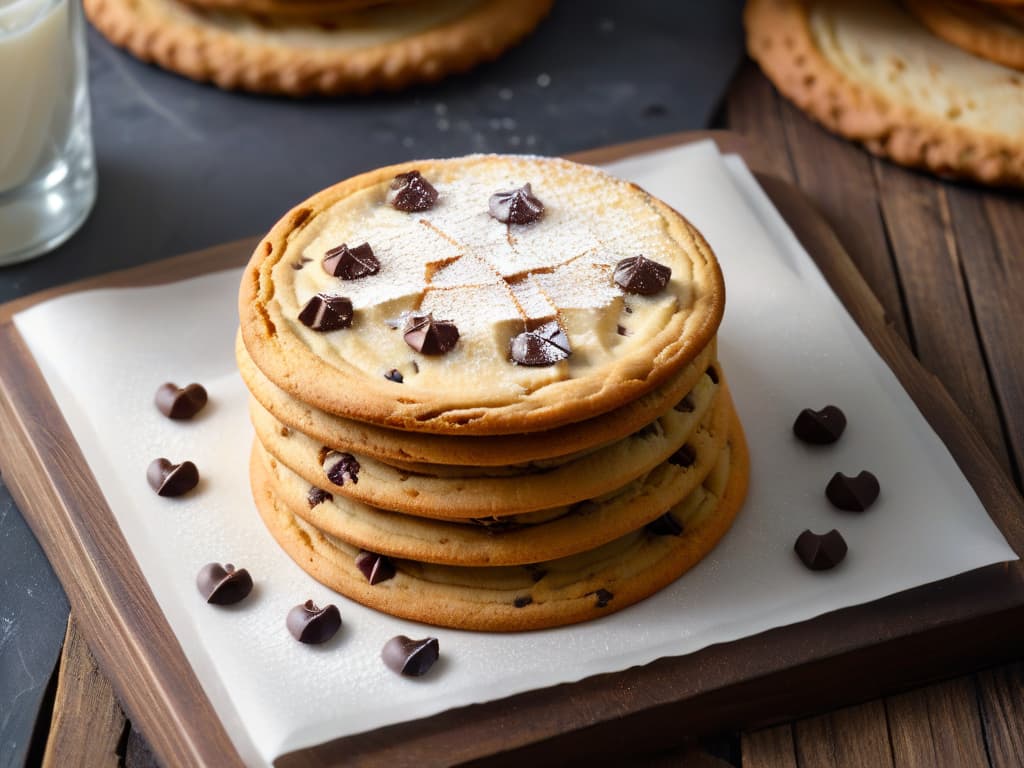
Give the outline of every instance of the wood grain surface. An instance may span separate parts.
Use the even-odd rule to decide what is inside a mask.
[[[935,376],[913,375],[912,395],[931,404],[924,409],[1019,552],[1023,543],[1021,501],[1005,478],[1008,471],[1019,487],[1024,455],[1024,349],[1012,329],[1024,329],[1024,207],[1019,196],[942,183],[885,164],[828,135],[780,99],[751,66],[735,82],[726,109],[727,125],[753,138],[743,146],[754,165],[796,185],[813,200],[853,260],[827,260],[822,269],[860,322],[874,326],[868,335],[898,372],[909,364],[908,346]],[[808,665],[785,677],[795,696],[763,684],[773,665],[756,665],[741,654],[773,648],[771,632],[740,649],[741,656],[696,654],[704,682],[729,683],[729,675],[708,665],[730,665],[754,687],[726,687],[725,701],[706,696],[699,699],[704,719],[694,716],[685,732],[678,728],[680,685],[657,695],[658,680],[677,680],[678,670],[658,662],[628,680],[564,695],[565,701],[594,720],[591,728],[552,716],[553,741],[498,758],[496,763],[522,764],[523,758],[551,762],[553,756],[600,751],[609,743],[632,743],[652,752],[726,722],[757,722],[756,711],[774,710],[776,719],[864,698],[909,682],[974,669],[992,659],[995,635],[1005,635],[999,654],[1020,654],[1021,617],[1012,600],[1001,605],[991,593],[1022,582],[1019,566],[982,571],[961,582],[961,600],[976,595],[990,620],[965,633],[941,622],[930,628],[926,645],[891,643],[866,655],[859,650],[870,636],[953,596],[949,587],[930,595],[917,590],[883,607],[872,623],[861,611],[841,612],[830,632],[848,632],[824,667]],[[1020,662],[767,729],[743,732],[730,763],[745,766],[1020,765],[1024,754],[1024,672]],[[156,733],[153,740],[169,765],[186,764],[200,755],[166,751],[166,733]],[[133,730],[124,762],[139,765],[151,758]],[[831,232],[818,224],[799,234],[827,250]],[[422,750],[437,747],[430,734],[414,734],[401,746]],[[74,643],[67,644],[64,662],[74,670],[85,663]],[[109,712],[110,694],[97,685],[99,703],[90,704],[89,712]],[[821,679],[844,679],[852,688],[821,692]],[[772,194],[781,209],[802,204],[778,188]],[[370,752],[381,758],[380,745],[400,735],[385,729]],[[317,764],[333,752],[287,761],[288,765]],[[75,687],[64,686],[54,712],[73,710],[62,703]],[[670,751],[663,764],[685,764],[683,751]],[[483,731],[513,724],[494,714]],[[752,712],[737,713],[736,699],[746,697]],[[231,247],[213,255],[224,265],[232,259]],[[632,714],[621,703],[642,700],[645,706]],[[601,698],[618,703],[618,711],[601,710]],[[526,700],[517,705],[542,711],[543,703]],[[456,732],[459,739],[479,737],[479,730]],[[150,709],[136,710],[122,689],[129,711],[150,715]],[[142,274],[115,277],[129,285]],[[947,414],[937,424],[931,407]],[[575,734],[557,731],[575,725]],[[193,266],[209,257],[195,255]]]

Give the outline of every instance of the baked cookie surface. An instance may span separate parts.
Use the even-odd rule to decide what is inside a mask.
[[[462,435],[497,435],[547,430],[607,413],[662,386],[702,352],[714,337],[724,309],[724,288],[718,264],[705,240],[683,217],[637,187],[590,167],[555,159],[505,156],[473,156],[450,160],[431,160],[392,166],[349,179],[310,198],[283,217],[257,247],[243,278],[239,301],[242,338],[250,358],[268,379],[295,399],[331,414],[403,430]],[[395,178],[417,171],[436,191],[436,200],[426,208],[408,213],[387,203]],[[543,212],[529,223],[502,222],[491,210],[493,196],[528,186]],[[362,247],[370,247],[375,267],[352,279],[340,279],[323,267],[329,250]],[[457,340],[440,352],[410,342],[409,323],[426,316],[455,325]],[[632,272],[633,293],[616,283],[616,266],[642,255],[672,275],[654,291]],[[531,338],[526,363],[514,361],[516,338],[546,332],[556,334],[550,339]],[[348,302],[327,331],[320,322],[339,296]],[[318,301],[321,312],[315,318],[309,308]]]

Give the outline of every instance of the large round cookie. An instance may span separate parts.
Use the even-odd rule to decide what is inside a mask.
[[[647,428],[612,444],[557,467],[538,470],[524,469],[513,475],[456,477],[411,473],[358,454],[329,452],[298,431],[282,434],[280,424],[253,402],[250,413],[259,441],[270,454],[311,483],[372,506],[436,519],[459,519],[513,515],[572,504],[615,491],[672,457],[699,431],[724,436],[732,409],[726,394],[704,376],[704,384],[694,389],[694,410],[689,412],[669,411]]]
[[[749,52],[781,92],[830,130],[863,143],[870,151],[907,165],[925,168],[940,174],[970,178],[989,184],[1024,185],[1024,84],[1015,70],[978,58],[936,37],[892,0],[749,0],[744,14]]]
[[[645,528],[622,537],[594,550],[558,560],[520,567],[466,568],[397,560],[395,577],[370,585],[353,562],[359,550],[318,530],[294,515],[262,485],[254,484],[253,491],[257,507],[269,531],[297,564],[322,583],[363,604],[392,615],[436,625],[482,631],[520,631],[563,625],[594,619],[636,603],[671,583],[701,560],[727,532],[746,495],[750,462],[740,424],[735,419],[730,427],[729,450],[699,490],[670,511],[683,528],[679,535],[661,535]]]
[[[715,364],[715,340],[690,363],[663,385],[617,409],[588,420],[541,432],[487,436],[458,436],[400,431],[332,415],[296,400],[267,379],[251,360],[239,338],[236,342],[236,360],[245,385],[256,400],[280,422],[313,438],[326,446],[339,451],[357,451],[391,464],[411,462],[489,467],[514,465],[566,456],[598,447],[622,438],[641,428],[672,407],[689,407],[685,397],[706,370]]]
[[[546,430],[609,412],[662,386],[704,350],[716,333],[725,303],[720,269],[708,244],[684,218],[642,190],[591,167],[556,159],[504,156],[473,156],[459,159],[422,161],[384,168],[344,181],[306,200],[283,217],[257,247],[243,277],[240,293],[241,334],[251,359],[270,380],[293,397],[329,413],[404,430],[456,434],[507,434]],[[549,365],[519,365],[509,358],[513,337],[556,320],[572,350],[567,359],[532,358]],[[407,344],[402,330],[409,313],[427,313],[458,326],[458,342],[444,354],[421,354]],[[625,292],[612,277],[616,264],[641,255],[672,269],[670,281],[651,295]],[[539,219],[527,224],[503,223],[489,213],[491,195],[528,184],[545,209]],[[377,273],[349,281],[330,276],[321,265],[327,251],[346,244],[353,249],[366,241],[380,265]],[[419,171],[438,192],[436,203],[428,209],[409,214],[387,204],[388,191],[398,174]],[[354,308],[351,326],[319,333],[303,323],[317,294],[347,297]],[[386,377],[392,369],[402,375],[401,384]]]
[[[274,17],[285,17],[318,18],[362,11],[377,6],[416,2],[429,2],[429,0],[182,0],[186,3],[199,9],[243,12],[247,14],[261,14]]]
[[[904,0],[909,11],[935,34],[953,44],[975,55],[1018,70],[1024,70],[1024,10],[1018,8],[991,6],[971,0]]]
[[[429,0],[408,5],[386,5],[313,21],[291,20],[227,11],[205,11],[174,0],[83,0],[87,17],[107,39],[142,59],[195,80],[209,81],[223,88],[296,96],[315,94],[334,95],[400,88],[418,82],[431,82],[492,59],[527,35],[548,12],[554,0]]]

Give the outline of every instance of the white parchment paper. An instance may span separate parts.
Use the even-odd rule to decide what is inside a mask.
[[[246,393],[233,365],[238,270],[158,287],[93,291],[55,299],[15,317],[183,649],[247,764],[262,764],[296,748],[466,705],[678,655],[867,601],[982,566],[1016,558],[939,440],[835,297],[738,158],[722,159],[709,142],[635,158],[609,167],[666,200],[700,227],[722,262],[728,289],[726,317],[720,332],[720,356],[751,445],[752,474],[749,498],[733,528],[713,553],[682,579],[641,604],[587,624],[512,636],[429,628],[379,614],[331,593],[295,566],[265,531],[250,500],[246,468],[252,434],[246,415]],[[378,654],[386,639],[398,634],[438,636],[443,658],[428,678],[410,682],[383,668]],[[228,610],[205,605],[193,584],[198,568],[213,560],[246,566],[257,584],[249,600]],[[324,647],[301,646],[285,631],[285,613],[306,598],[339,604],[345,622],[341,634]],[[863,516],[836,512],[823,496],[823,487],[834,471],[854,473],[866,468],[879,476],[883,494]],[[840,443],[825,450],[810,450],[791,437],[791,425],[800,408],[839,404],[850,423]],[[802,568],[791,547],[804,528],[823,532],[838,527],[849,544],[849,557],[833,572],[812,573]],[[178,500],[158,499],[145,482],[146,466],[156,456],[196,461],[204,480],[195,493]],[[152,407],[153,391],[165,380],[204,383],[212,402],[194,422],[171,423]]]

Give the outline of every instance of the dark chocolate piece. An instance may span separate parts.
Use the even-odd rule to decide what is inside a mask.
[[[286,616],[286,625],[290,633],[300,642],[308,644],[319,644],[325,642],[333,637],[341,627],[342,621],[338,608],[332,604],[320,608],[311,600],[307,600],[304,604],[298,605],[292,608]]]
[[[693,465],[697,457],[695,449],[690,444],[685,444],[668,458],[669,463],[683,468],[687,468]]]
[[[418,314],[410,314],[406,320],[403,331],[405,341],[412,349],[427,355],[437,355],[444,354],[455,346],[459,338],[458,329],[452,321],[444,320],[435,320],[430,313],[424,315]]]
[[[227,605],[237,603],[249,595],[253,587],[253,581],[247,570],[243,568],[238,569],[233,565],[229,563],[222,565],[212,561],[201,568],[196,579],[197,588],[208,604]]]
[[[664,289],[671,276],[671,268],[640,255],[623,259],[616,264],[613,275],[614,282],[621,288],[628,293],[643,295],[653,295]]]
[[[370,585],[374,585],[383,581],[389,580],[395,576],[396,570],[391,560],[383,555],[363,550],[355,557],[355,564],[367,579]]]
[[[321,293],[311,298],[300,312],[298,319],[305,325],[315,331],[326,332],[351,326],[354,314],[352,302],[348,298],[340,296],[332,296]]]
[[[528,564],[523,566],[528,572],[534,582],[538,582],[546,576],[548,572],[547,570],[536,564]]]
[[[168,382],[160,386],[156,392],[154,402],[158,410],[166,417],[177,420],[191,419],[207,404],[208,396],[204,387],[197,383],[191,383],[180,389],[176,384]]]
[[[413,640],[401,634],[390,639],[384,646],[381,653],[382,660],[387,667],[399,674],[406,676],[420,676],[426,673],[439,658],[439,644],[437,639],[430,637],[420,640]]]
[[[838,531],[834,529],[825,534],[820,535],[807,530],[800,534],[795,543],[794,550],[806,567],[812,570],[825,570],[833,568],[845,558],[847,551],[846,542]]]
[[[632,335],[630,331],[626,328],[620,324],[617,327],[617,334],[623,336]]]
[[[870,507],[877,498],[880,492],[880,486],[878,480],[871,472],[864,470],[855,477],[849,477],[838,472],[833,475],[826,488],[826,496],[833,505],[841,510],[861,512]]]
[[[403,383],[404,378],[401,372],[396,369],[392,369],[384,374],[385,378],[393,382],[398,383]]]
[[[706,374],[714,384],[718,384],[720,380],[718,373],[713,365],[707,368],[705,372]]]
[[[342,486],[347,482],[358,485],[358,477],[360,466],[358,461],[351,453],[333,453],[328,456],[330,463],[326,470],[327,478],[337,486]]]
[[[679,412],[684,412],[689,413],[694,411],[695,407],[693,402],[689,394],[686,394],[674,407],[674,409]]]
[[[811,409],[803,409],[798,415],[793,425],[793,431],[797,438],[806,443],[819,445],[835,443],[841,436],[846,426],[846,418],[842,411],[834,405],[827,405],[819,411]]]
[[[652,436],[660,437],[664,434],[663,429],[659,421],[655,420],[645,425],[630,435],[630,437],[639,438],[646,438]]]
[[[648,524],[645,527],[648,532],[657,536],[678,536],[682,534],[684,529],[681,523],[670,513],[666,513]]]
[[[437,191],[416,169],[409,172],[397,175],[393,180],[387,195],[387,201],[392,207],[405,212],[414,212],[423,211],[433,207],[438,197]]]
[[[323,269],[330,275],[346,280],[353,280],[379,273],[380,265],[370,245],[365,243],[350,249],[345,243],[326,251],[322,263]]]
[[[520,365],[533,366],[548,366],[570,357],[571,347],[566,334],[557,321],[551,321],[531,331],[523,332],[514,337],[511,343],[510,354],[513,361]]]
[[[489,207],[490,215],[501,222],[515,224],[528,224],[540,218],[544,211],[544,204],[532,194],[531,184],[527,183],[516,189],[501,191],[492,194],[489,200]]]
[[[151,462],[147,470],[147,481],[157,494],[164,497],[175,497],[180,496],[195,488],[199,481],[199,475],[196,465],[190,461],[185,461],[175,465],[165,458],[157,458]]]
[[[518,596],[514,599],[513,604],[515,608],[522,608],[528,605],[530,605],[533,601],[532,597],[528,595],[524,596]]]
[[[309,506],[311,509],[323,502],[333,500],[333,495],[330,493],[322,489],[315,486],[311,486],[307,494],[307,499]]]
[[[605,608],[614,597],[613,593],[603,588],[587,594],[593,594],[596,599],[595,607],[600,608]]]

